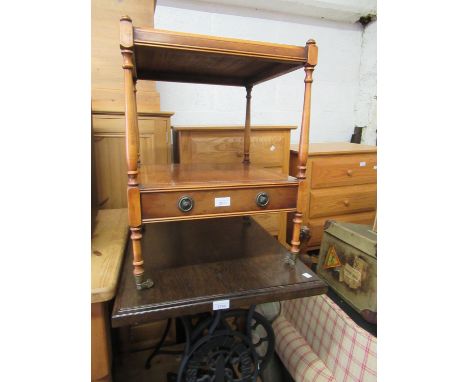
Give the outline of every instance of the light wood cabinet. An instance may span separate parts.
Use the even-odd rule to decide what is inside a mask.
[[[124,80],[122,72],[122,57],[119,47],[120,38],[119,20],[122,15],[131,14],[136,23],[142,26],[153,27],[154,21],[154,13],[156,2],[152,0],[147,1],[135,0],[91,0],[91,67],[92,89],[92,111],[124,111],[125,107],[124,92]],[[154,112],[160,110],[159,94],[153,81],[138,81],[137,88],[138,112]]]
[[[323,226],[326,220],[333,220],[352,223],[372,225],[374,221],[377,201],[377,148],[372,146],[348,143],[318,143],[309,145],[309,153],[307,165],[306,180],[307,190],[303,224],[309,227],[310,237],[305,249],[314,249],[320,246],[323,233]],[[298,154],[297,145],[292,145],[290,152],[290,175],[295,176],[297,172]],[[288,224],[288,239],[293,225]]]
[[[127,168],[125,150],[125,122],[123,113],[92,113],[94,163],[96,200],[99,208],[125,208],[127,204]],[[140,164],[169,164],[172,160],[170,140],[170,118],[173,113],[163,113],[139,113],[138,119],[140,130]]]
[[[91,142],[92,188],[91,192],[92,206],[92,228],[97,226],[97,209],[115,209],[127,207],[127,168],[125,148],[125,118],[124,77],[122,71],[122,54],[120,50],[120,16],[130,13],[141,26],[153,27],[155,0],[144,1],[136,0],[91,0],[91,99],[92,119]],[[136,97],[138,101],[138,117],[142,130],[140,160],[145,163],[169,163],[171,159],[170,142],[170,113],[161,113],[159,96],[154,81],[139,81],[136,87]],[[111,370],[112,360],[108,324],[107,303],[92,301],[92,381],[112,381]],[[103,263],[105,270],[99,268],[91,270],[93,282],[109,274],[109,261]],[[128,234],[127,223],[127,210],[124,210],[125,225],[123,239],[126,240]],[[113,275],[115,285],[118,278],[120,263]],[[115,293],[115,289],[103,301],[111,300]],[[105,256],[92,255],[97,259],[103,260]],[[111,211],[107,210],[102,216],[110,216]],[[109,255],[121,256],[122,252]],[[111,223],[116,224],[115,218]]]
[[[244,126],[178,126],[173,128],[174,134],[174,157],[177,162],[183,164],[195,163],[208,164],[237,164],[241,163],[244,155]],[[252,164],[275,171],[279,173],[288,174],[289,167],[290,132],[296,126],[269,126],[257,125],[251,126],[250,149],[250,159]],[[270,213],[253,217],[257,221],[271,234],[284,242],[286,225],[286,213]]]

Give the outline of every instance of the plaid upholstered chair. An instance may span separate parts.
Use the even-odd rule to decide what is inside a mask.
[[[272,322],[276,337],[276,352],[296,382],[369,382],[377,380],[376,365],[376,346],[377,339],[354,323],[332,300],[324,295],[281,302],[281,314]]]

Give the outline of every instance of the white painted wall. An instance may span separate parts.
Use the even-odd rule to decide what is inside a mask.
[[[193,1],[165,0],[158,0],[155,15],[155,27],[163,29],[289,44],[302,45],[310,38],[315,38],[319,48],[319,61],[314,74],[313,92],[310,142],[349,141],[355,125],[355,109],[358,102],[361,59],[362,29],[360,24],[343,23],[245,8],[210,4]],[[244,88],[157,82],[157,87],[161,97],[161,110],[176,112],[172,120],[174,125],[197,124],[243,124],[245,116],[245,92]],[[254,87],[252,94],[252,124],[290,124],[300,126],[304,85],[304,72],[300,70]],[[299,140],[299,129],[292,134],[292,142],[296,144]]]
[[[323,18],[328,20],[341,21],[353,23],[359,20],[361,16],[366,16],[370,14],[376,15],[376,0],[283,0],[199,0],[197,1],[222,3],[220,4],[278,12],[284,14],[292,14],[313,17],[319,19]]]
[[[356,106],[356,125],[364,127],[362,138],[362,142],[368,144],[376,145],[377,133],[376,134],[377,126],[377,64],[376,60],[377,54],[377,22],[373,21],[366,26],[363,33],[361,55],[361,62],[359,84],[359,91],[358,100]]]

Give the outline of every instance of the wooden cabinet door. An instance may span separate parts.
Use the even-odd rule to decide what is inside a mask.
[[[125,121],[123,115],[93,115],[94,166],[96,182],[97,201],[99,208],[125,208],[127,204],[127,171],[125,145]],[[171,163],[169,132],[170,123],[168,118],[156,117],[139,117],[140,143],[140,160],[142,164],[167,164]]]

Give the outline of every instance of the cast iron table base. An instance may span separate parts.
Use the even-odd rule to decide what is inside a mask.
[[[210,315],[197,316],[197,322],[193,324],[195,318],[191,316],[185,316],[181,317],[186,339],[185,346],[177,375],[173,374],[168,375],[168,381],[181,382],[240,382],[255,381],[259,378],[273,354],[275,337],[273,330],[267,319],[255,311],[255,304],[248,309],[219,310]],[[159,354],[169,353],[161,349],[170,327],[172,319],[169,319],[163,336],[146,362],[146,368],[150,368],[152,359]]]

